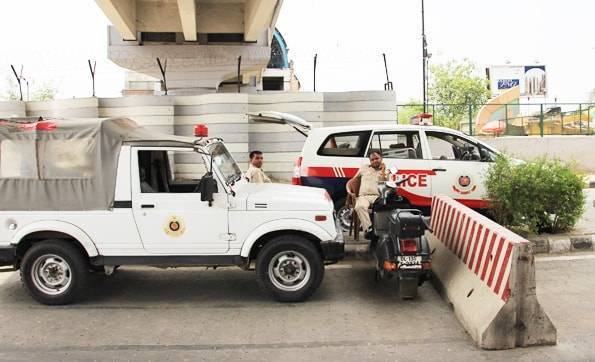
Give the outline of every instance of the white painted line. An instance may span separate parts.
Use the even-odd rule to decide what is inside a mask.
[[[584,260],[595,259],[595,254],[589,254],[585,255],[567,255],[555,256],[541,257],[537,257],[534,259],[538,262],[551,261],[563,261]]]

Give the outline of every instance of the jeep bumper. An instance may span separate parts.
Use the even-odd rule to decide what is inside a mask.
[[[335,218],[336,236],[334,240],[329,241],[325,241],[320,243],[323,255],[324,260],[329,261],[337,261],[343,259],[345,255],[345,247],[343,233],[340,224],[339,220]]]
[[[335,261],[342,260],[345,255],[345,250],[344,243],[339,243],[332,241],[327,242],[321,242],[321,247],[323,255],[324,261]]]
[[[0,246],[0,267],[11,266],[11,267],[15,265],[16,261],[16,247],[14,246]]]

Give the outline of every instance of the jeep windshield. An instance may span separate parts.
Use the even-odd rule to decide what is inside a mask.
[[[241,170],[223,143],[218,142],[208,146],[208,150],[211,155],[213,159],[213,164],[218,168],[227,184],[234,182],[241,179],[242,175],[242,171]]]

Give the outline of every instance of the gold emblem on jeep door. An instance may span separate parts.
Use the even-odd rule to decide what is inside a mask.
[[[167,220],[164,227],[164,230],[167,235],[173,237],[177,237],[181,235],[185,232],[185,225],[182,219],[175,216],[170,216]]]

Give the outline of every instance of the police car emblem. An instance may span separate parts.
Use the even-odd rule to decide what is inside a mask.
[[[463,187],[467,187],[471,184],[471,180],[469,176],[460,176],[458,180],[460,186]]]
[[[473,184],[473,181],[471,177],[467,175],[458,175],[456,184],[452,186],[453,190],[454,191],[462,195],[466,195],[471,193],[476,190],[477,186]]]
[[[170,216],[167,220],[164,227],[164,232],[169,236],[173,237],[177,237],[181,235],[185,232],[185,226],[183,220],[175,216]]]

